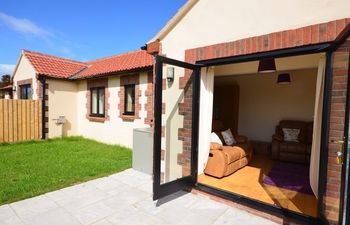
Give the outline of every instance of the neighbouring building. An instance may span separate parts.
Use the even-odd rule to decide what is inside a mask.
[[[0,98],[7,99],[11,99],[12,97],[12,91],[13,93],[12,87],[13,89],[12,85],[7,85],[5,86],[0,88]]]
[[[45,133],[47,138],[78,135],[108,143],[118,144],[130,147],[132,146],[132,132],[134,128],[150,127],[152,122],[153,74],[153,58],[144,51],[140,50],[86,62],[81,62],[31,51],[23,50],[13,74],[13,99],[31,99],[36,100],[45,98]],[[60,116],[64,116],[66,122],[62,125],[57,123]]]

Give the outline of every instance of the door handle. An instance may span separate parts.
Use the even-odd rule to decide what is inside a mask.
[[[331,140],[331,143],[340,144],[344,144],[344,140]]]

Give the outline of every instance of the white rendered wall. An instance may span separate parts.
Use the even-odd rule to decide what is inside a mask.
[[[49,138],[59,137],[64,136],[80,135],[77,133],[78,127],[77,111],[78,109],[77,105],[78,95],[78,82],[74,81],[69,81],[54,79],[47,79],[46,81],[48,85],[48,92],[47,90],[48,98],[49,116],[48,120],[49,130]],[[63,134],[62,131],[62,125],[55,124],[60,115],[66,117],[66,122],[63,126]]]
[[[77,107],[78,129],[78,135],[97,140],[102,142],[114,144],[119,144],[128,147],[132,147],[133,135],[133,128],[141,128],[150,127],[143,122],[147,115],[145,108],[145,104],[147,100],[145,93],[147,86],[147,72],[142,72],[140,76],[139,86],[141,91],[141,95],[139,99],[141,106],[141,110],[139,113],[140,119],[136,119],[133,121],[123,121],[120,117],[118,106],[120,100],[118,94],[120,87],[120,78],[116,76],[108,78],[109,97],[108,102],[110,107],[108,111],[109,120],[102,122],[94,122],[90,121],[86,118],[87,110],[86,105],[87,97],[86,99],[87,81],[80,81],[78,85],[78,103]]]
[[[298,28],[306,26],[350,17],[350,0],[300,0],[286,1],[274,0],[246,0],[242,1],[224,0],[200,0],[194,6],[176,26],[161,40],[162,46],[162,53],[165,53],[167,57],[183,60],[185,50],[208,45],[237,40],[254,36],[262,35],[274,32]]]

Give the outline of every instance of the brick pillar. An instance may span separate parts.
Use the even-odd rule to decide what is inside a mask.
[[[150,125],[152,128],[153,124],[153,96],[154,89],[153,91],[153,72],[148,72],[147,77],[147,88],[145,92],[145,95],[147,99],[147,101],[144,107],[145,107],[146,113],[147,111],[146,118],[144,119],[144,123]]]
[[[332,69],[330,109],[328,152],[328,159],[325,192],[323,203],[323,213],[326,219],[332,224],[338,224],[340,200],[341,176],[341,172],[342,166],[336,163],[336,156],[335,152],[342,150],[342,144],[338,144],[331,142],[337,140],[342,140],[344,136],[344,128],[346,104],[347,85],[349,70],[350,37],[332,56]]]
[[[45,88],[44,99],[45,97],[45,117],[43,123],[45,123],[45,127],[44,131],[45,135],[45,139],[49,138],[49,84],[47,82],[49,81],[46,81]]]
[[[192,70],[187,70],[186,68],[184,77],[180,77],[180,89],[184,89],[184,97],[183,102],[179,104],[179,114],[183,116],[183,126],[178,131],[178,139],[182,141],[182,153],[178,154],[178,165],[182,165],[182,176],[186,176],[190,175],[191,158],[192,142],[192,94],[193,90],[192,79]]]

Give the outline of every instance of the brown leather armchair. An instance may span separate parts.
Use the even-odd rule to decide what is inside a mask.
[[[272,159],[278,160],[308,164],[310,160],[311,148],[312,142],[313,122],[309,122],[288,120],[282,120],[276,128],[275,134],[272,137]],[[298,137],[298,142],[292,142],[284,140],[283,128],[298,129],[300,130]]]
[[[247,137],[239,135],[234,135],[235,139],[238,142],[232,146],[225,146],[215,143],[211,143],[210,149],[210,153],[206,167],[204,171],[205,174],[219,178],[230,175],[239,169],[245,166],[250,162],[252,155],[252,147],[248,141]],[[213,130],[219,137],[223,141],[221,131],[225,130],[224,127],[220,121],[214,121],[213,124]]]

